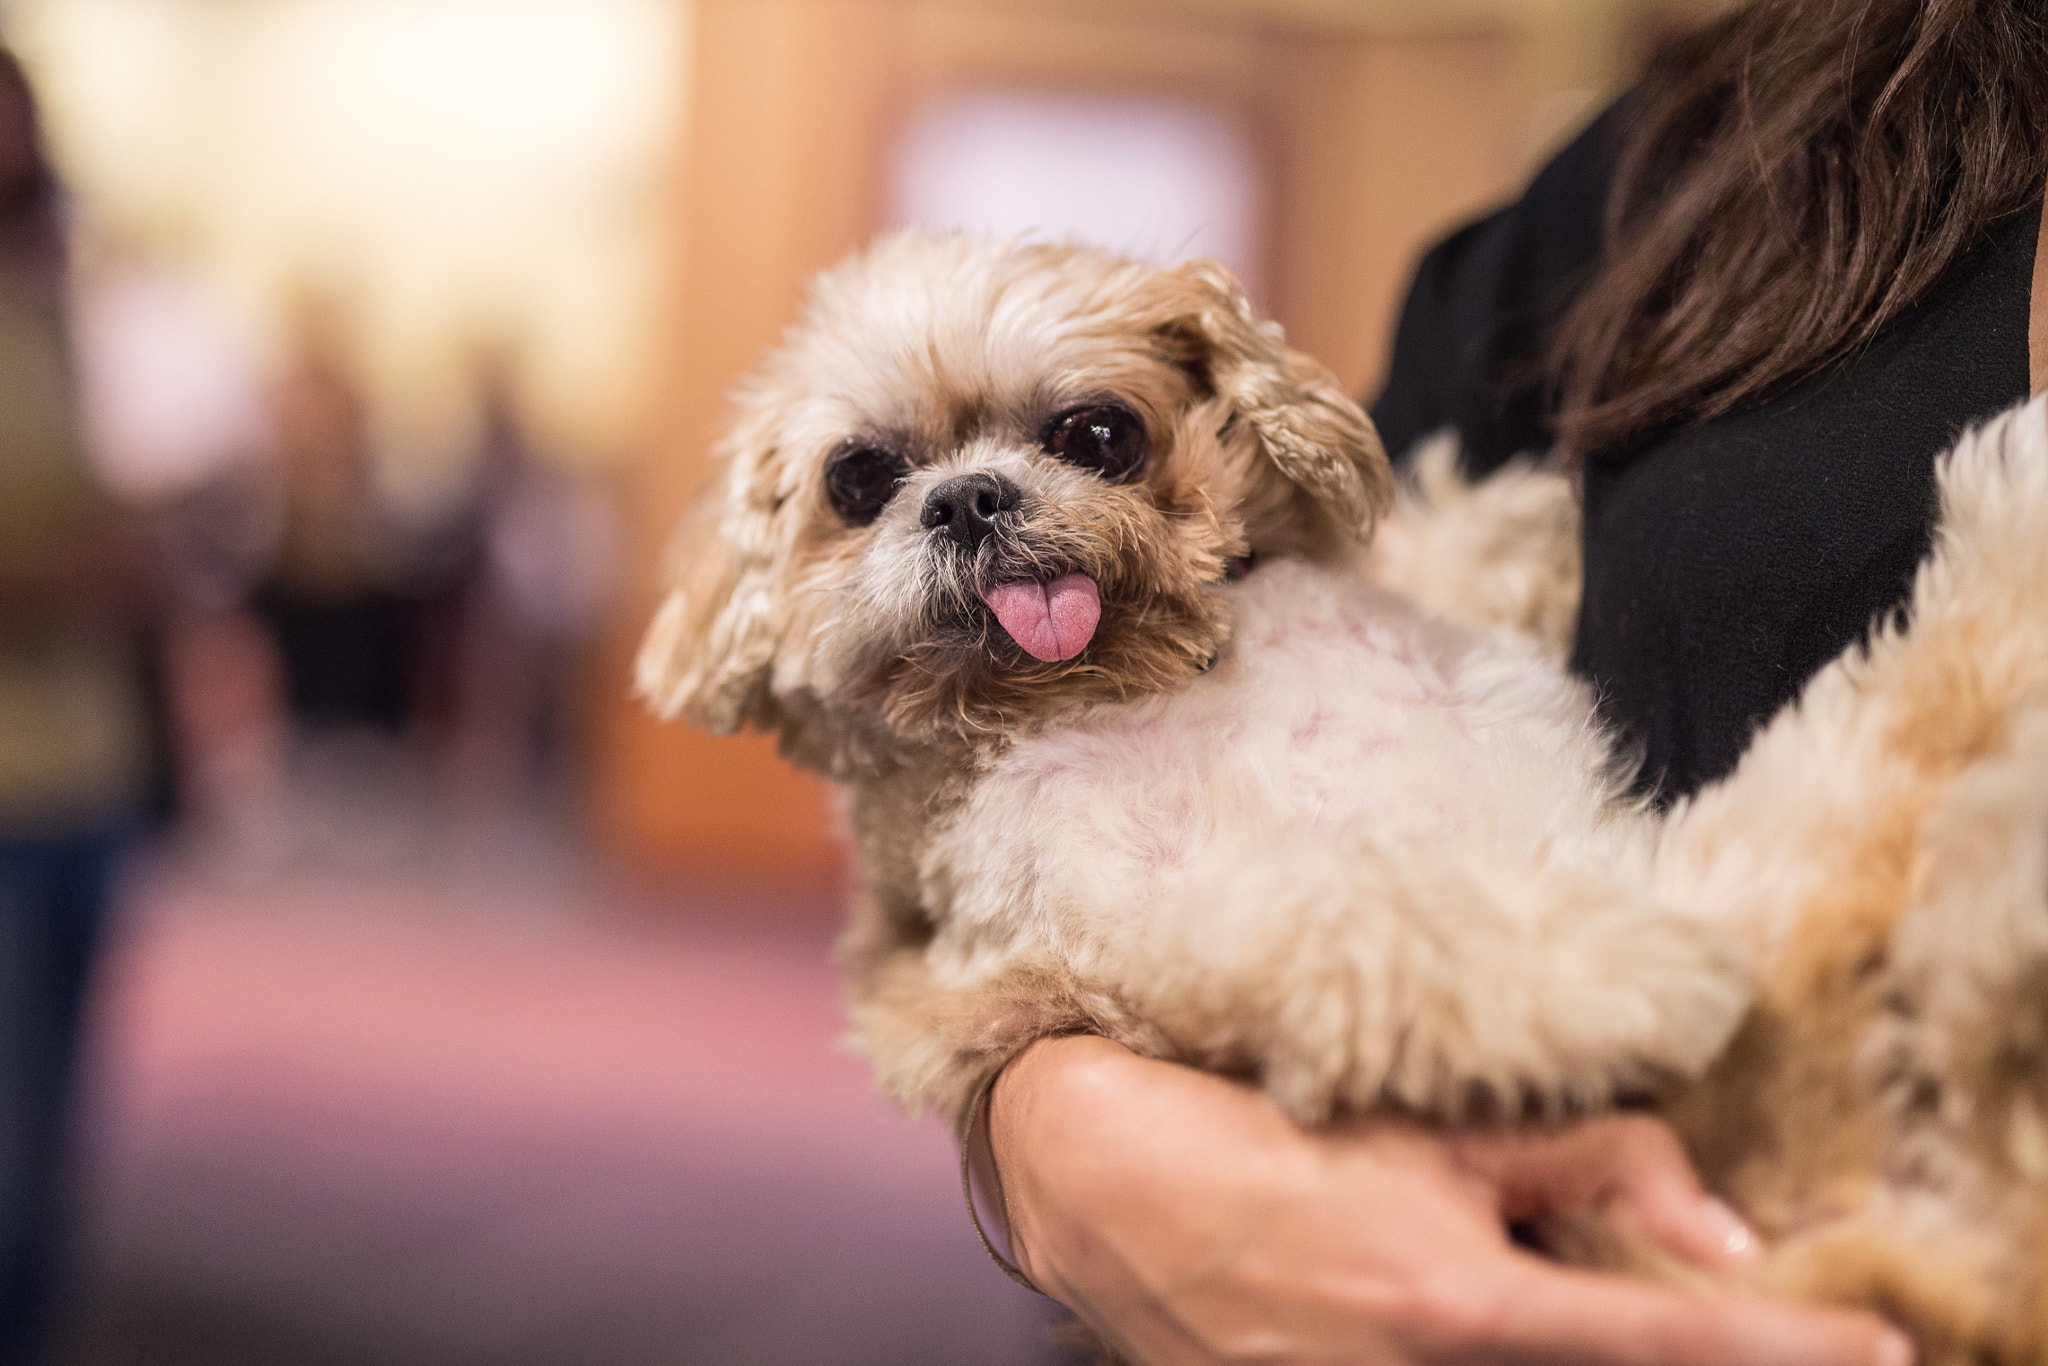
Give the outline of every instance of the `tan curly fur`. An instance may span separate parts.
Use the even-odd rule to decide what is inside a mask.
[[[1083,249],[904,235],[825,275],[785,343],[740,394],[720,473],[678,538],[672,585],[639,657],[639,688],[663,712],[721,732],[755,724],[842,786],[860,883],[843,951],[856,1038],[899,1099],[953,1113],[1002,1059],[1047,1032],[1098,1031],[1146,1053],[1254,1077],[1304,1121],[1389,1103],[1437,1115],[1563,1114],[1633,1098],[1656,1099],[1770,1246],[1743,1278],[1765,1293],[1878,1307],[1910,1328],[1929,1363],[2048,1361],[2048,435],[2048,406],[2018,409],[1966,438],[1942,466],[1942,528],[1908,615],[1821,673],[1725,781],[1663,818],[1634,802],[1586,691],[1558,662],[1577,599],[1576,502],[1567,479],[1530,465],[1467,489],[1441,451],[1399,497],[1369,421],[1210,264],[1161,269]],[[990,606],[1002,585],[1083,576],[1101,599],[1086,645],[1057,662],[1021,647]],[[1134,477],[1112,480],[1058,458],[1044,433],[1062,411],[1113,400],[1141,422],[1149,456]],[[975,548],[950,547],[919,517],[943,482],[967,472],[1007,481],[1017,499]],[[850,441],[896,452],[901,473],[872,521],[835,511],[824,472]],[[1553,1231],[1571,1256],[1679,1280],[1698,1277],[1598,1223]]]

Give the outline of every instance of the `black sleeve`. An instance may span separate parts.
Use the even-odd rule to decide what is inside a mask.
[[[1542,375],[1543,347],[1578,287],[1597,262],[1604,209],[1626,111],[1626,100],[1613,105],[1540,171],[1519,201],[1456,231],[1423,255],[1398,322],[1387,378],[1370,412],[1396,462],[1420,438],[1449,426],[1459,433],[1468,473],[1481,477],[1520,452],[1548,449],[1552,439],[1550,395]]]

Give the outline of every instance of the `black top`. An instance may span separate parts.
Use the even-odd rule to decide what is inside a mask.
[[[1643,754],[1643,781],[1665,799],[1690,792],[1729,771],[1753,734],[1814,672],[1902,602],[1931,533],[1934,459],[1970,424],[1998,413],[2027,395],[2030,285],[2041,216],[2037,205],[1996,226],[1923,303],[1848,361],[1707,421],[1666,431],[1591,463],[1585,473],[1585,586],[1573,664],[1597,686],[1603,712]],[[1372,412],[1392,452],[1447,426],[1460,433],[1468,472],[1481,476],[1514,455],[1551,445],[1548,395],[1536,372],[1546,334],[1597,261],[1602,214],[1626,103],[1611,110],[1537,175],[1521,201],[1454,234],[1424,256],[1399,324],[1388,381]]]

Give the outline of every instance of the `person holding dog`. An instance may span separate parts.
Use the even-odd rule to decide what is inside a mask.
[[[1645,791],[1668,803],[1727,773],[1754,731],[1819,668],[1900,603],[1929,541],[1934,459],[1963,428],[2048,385],[2048,255],[2040,247],[2048,142],[2048,13],[2023,0],[1751,0],[1660,50],[1641,83],[1538,174],[1521,201],[1440,243],[1420,264],[1374,416],[1391,451],[1450,427],[1475,478],[1526,452],[1557,450],[1582,473],[1585,585],[1573,660],[1639,753]],[[1705,1193],[1671,1130],[1646,1115],[1609,1116],[1554,1130],[1448,1130],[1388,1117],[1304,1133],[1253,1089],[1078,1035],[1035,1043],[1000,1074],[968,1145],[1026,1274],[1143,1366],[1241,1362],[1587,1362],[1631,1366],[1906,1366],[1911,1343],[1874,1317],[1675,1290],[1556,1266],[1517,1246],[1510,1230],[1545,1216],[1605,1207],[1678,1257],[1708,1268],[1753,1254],[1753,1237],[1734,1212]]]

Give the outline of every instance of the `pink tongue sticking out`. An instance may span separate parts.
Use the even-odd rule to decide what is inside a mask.
[[[1093,580],[1082,573],[1069,573],[1044,584],[1025,582],[1003,584],[990,589],[983,596],[1001,624],[1021,648],[1043,662],[1063,661],[1078,655],[1092,639],[1100,618],[1099,592]]]

